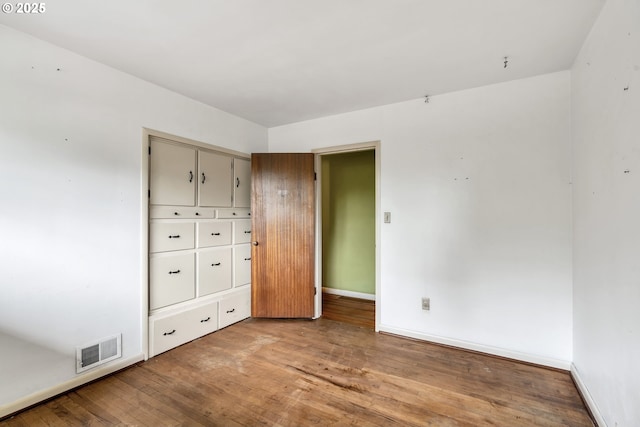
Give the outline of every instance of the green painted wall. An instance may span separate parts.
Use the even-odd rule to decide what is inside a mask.
[[[371,150],[321,156],[322,202],[323,283],[324,287],[370,294],[375,294],[375,152]]]

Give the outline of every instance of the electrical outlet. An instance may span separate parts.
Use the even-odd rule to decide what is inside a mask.
[[[422,310],[429,311],[430,309],[430,298],[424,297],[422,299]]]

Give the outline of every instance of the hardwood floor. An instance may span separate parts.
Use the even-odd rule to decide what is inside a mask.
[[[333,294],[323,293],[322,310],[322,316],[326,319],[349,323],[358,326],[373,330],[375,329],[375,301],[346,297]]]
[[[116,425],[151,426],[439,426],[592,426],[591,421],[568,373],[378,333],[365,328],[322,318],[314,321],[299,320],[249,319],[170,351],[99,381],[79,388],[1,422],[1,426],[95,426]]]

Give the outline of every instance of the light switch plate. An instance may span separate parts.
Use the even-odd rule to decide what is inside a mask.
[[[391,221],[391,213],[389,212],[384,212],[384,223],[390,223]]]

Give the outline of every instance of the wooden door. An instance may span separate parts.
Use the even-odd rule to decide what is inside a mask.
[[[272,154],[253,154],[251,161],[252,201],[252,231],[253,243],[251,256],[252,260],[252,317],[287,318],[312,318],[314,314],[315,212],[315,188],[314,155],[310,153],[274,153]]]

